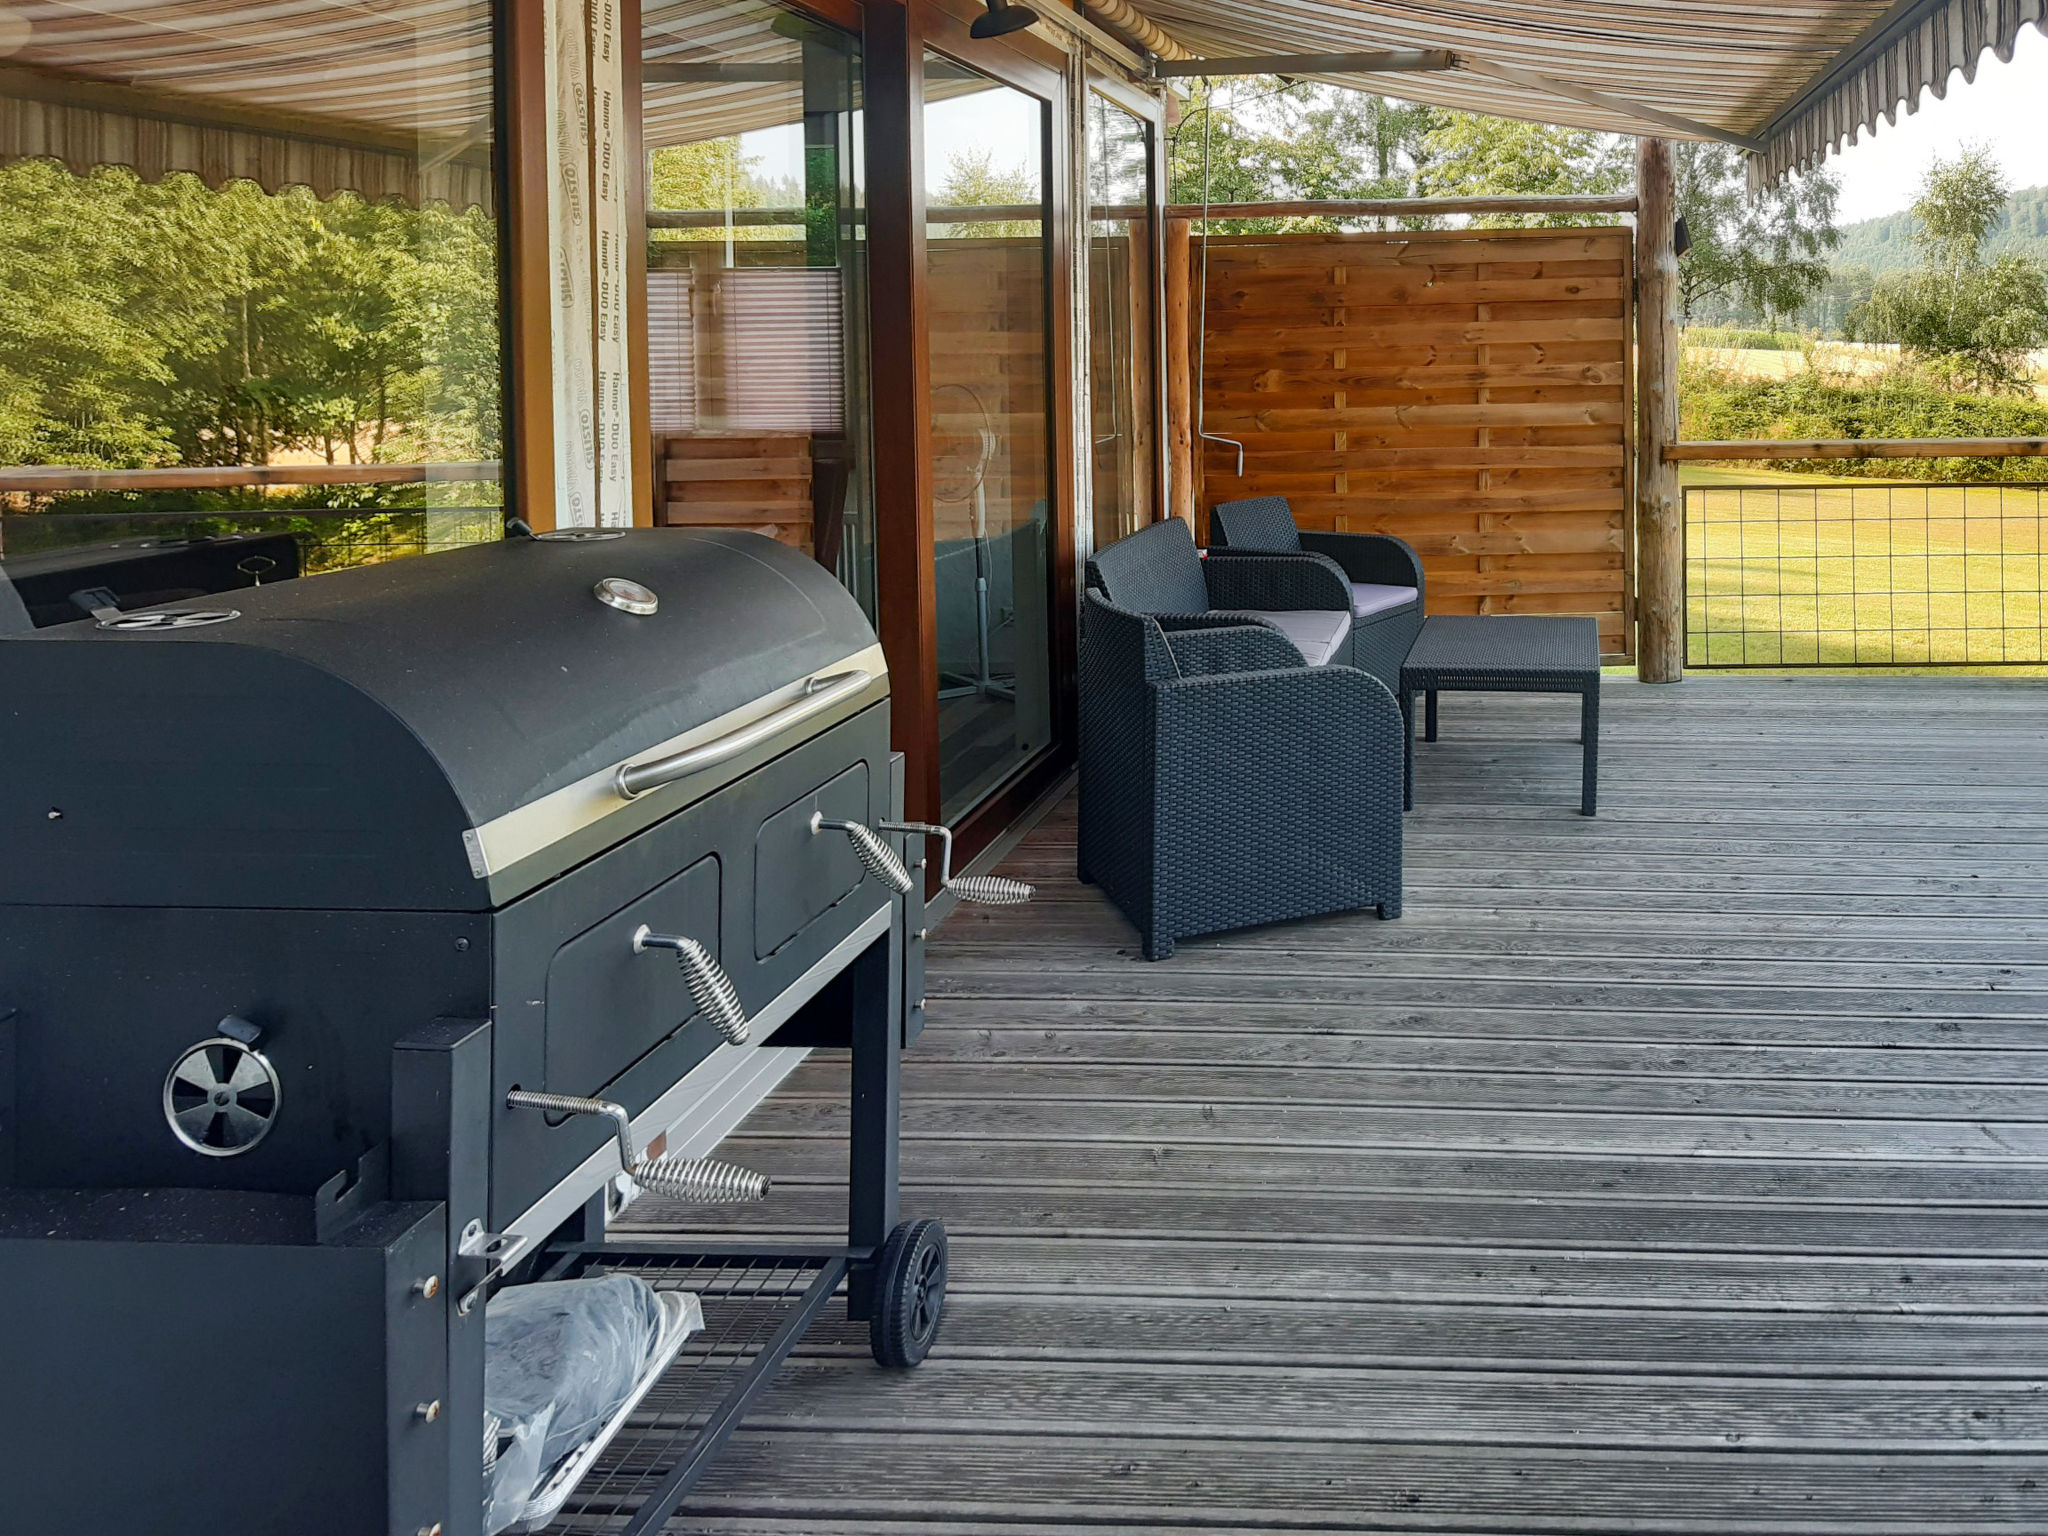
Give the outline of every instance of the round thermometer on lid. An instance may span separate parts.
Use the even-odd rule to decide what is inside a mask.
[[[620,611],[640,616],[652,615],[657,611],[659,603],[657,595],[644,585],[623,577],[607,577],[596,583],[593,591],[598,600]]]

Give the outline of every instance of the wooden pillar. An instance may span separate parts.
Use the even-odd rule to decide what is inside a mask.
[[[1167,415],[1169,494],[1166,503],[1168,513],[1195,525],[1195,474],[1193,352],[1191,341],[1191,220],[1174,217],[1166,221],[1164,253],[1166,403]]]
[[[498,147],[503,159],[506,198],[500,241],[506,343],[506,397],[502,404],[505,509],[541,532],[556,527],[556,492],[552,324],[554,315],[548,201],[547,141],[552,119],[546,88],[545,63],[551,42],[541,5],[506,5],[500,14],[502,70],[497,119]]]
[[[907,754],[906,812],[914,819],[938,821],[941,799],[938,751],[936,592],[935,588],[926,255],[923,216],[923,38],[904,5],[876,4],[864,9],[870,357],[877,535],[878,630],[891,673],[892,745]]]
[[[1670,142],[1646,138],[1638,140],[1637,287],[1636,326],[1638,369],[1636,459],[1636,592],[1638,676],[1645,682],[1674,682],[1682,679],[1684,659],[1684,523],[1677,464],[1667,461],[1664,449],[1678,438],[1678,260],[1674,243],[1676,211]]]

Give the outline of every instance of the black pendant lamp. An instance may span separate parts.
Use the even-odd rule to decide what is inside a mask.
[[[1041,19],[1037,13],[1025,5],[1008,0],[985,0],[987,13],[975,19],[970,28],[970,35],[979,39],[996,38],[1027,29]]]

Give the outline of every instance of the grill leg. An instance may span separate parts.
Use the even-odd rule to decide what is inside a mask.
[[[900,1104],[901,987],[891,950],[901,937],[893,928],[891,934],[879,939],[851,965],[851,1104],[848,1238],[857,1255],[848,1280],[848,1316],[855,1320],[867,1320],[873,1306],[875,1269],[872,1254],[879,1250],[898,1221],[898,1127]]]

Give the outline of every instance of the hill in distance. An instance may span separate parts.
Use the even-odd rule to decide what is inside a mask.
[[[1909,211],[1843,226],[1843,240],[1831,256],[1831,265],[1839,272],[1863,267],[1877,274],[1917,266],[1921,258],[1911,242],[1916,221]],[[1987,245],[1989,255],[2020,254],[2048,263],[2048,186],[2018,190],[2008,199],[2005,212]]]

